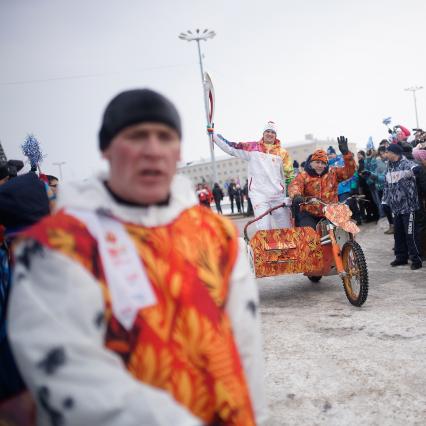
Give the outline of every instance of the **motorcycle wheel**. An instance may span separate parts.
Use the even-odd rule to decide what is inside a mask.
[[[316,283],[320,281],[322,277],[323,276],[307,276],[310,281]]]
[[[346,276],[342,278],[345,293],[350,303],[355,306],[359,307],[363,305],[367,299],[369,286],[368,279],[368,271],[367,266],[362,248],[356,241],[350,240],[343,245],[341,254],[344,268],[346,273]]]

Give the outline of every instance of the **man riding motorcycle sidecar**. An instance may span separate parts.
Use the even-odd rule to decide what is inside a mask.
[[[338,183],[348,179],[353,176],[355,169],[355,163],[353,153],[349,152],[347,138],[340,136],[338,140],[339,149],[343,156],[344,162],[344,167],[330,167],[328,161],[327,153],[319,149],[313,152],[307,159],[304,171],[297,176],[289,185],[289,195],[293,201],[293,208],[296,218],[296,226],[303,227],[311,227],[315,229],[318,222],[324,216],[321,203],[303,204],[305,197],[310,197],[318,199],[325,203],[338,203]]]

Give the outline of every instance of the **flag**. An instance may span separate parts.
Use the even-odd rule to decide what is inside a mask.
[[[387,126],[389,126],[391,123],[392,119],[391,117],[387,117],[383,119],[382,122],[384,124]]]

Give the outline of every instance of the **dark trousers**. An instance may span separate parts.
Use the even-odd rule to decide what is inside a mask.
[[[307,212],[296,212],[296,226],[301,227],[311,227],[315,230],[318,223],[321,219],[320,217],[317,217]]]
[[[416,225],[416,215],[419,212],[413,212],[411,213],[394,215],[394,228],[395,252],[396,260],[401,261],[407,261],[409,257],[411,261],[416,263],[421,262],[420,246],[421,248],[420,239],[420,231]]]
[[[249,216],[253,216],[254,214],[254,213],[252,205],[250,198],[247,198],[247,210],[246,215]]]
[[[419,247],[423,259],[426,259],[426,209],[422,207],[416,214],[415,220],[415,224],[419,233],[420,243],[422,247],[420,249]]]
[[[387,204],[383,204],[382,207],[389,224],[390,225],[394,224],[393,223],[393,218],[392,213],[390,208]],[[383,197],[383,190],[379,190],[378,193],[381,201]]]
[[[231,205],[231,212],[234,213],[234,196],[230,196],[229,194],[229,197]]]
[[[364,217],[366,222],[378,221],[380,217],[379,212],[378,206],[373,193],[371,192],[370,188],[366,189],[365,190],[365,203],[362,199],[360,202],[363,206],[364,208],[365,216]]]
[[[241,211],[241,200],[240,196],[237,195],[235,198],[235,199],[237,210],[240,214]]]
[[[215,199],[215,201],[216,209],[218,213],[222,214],[221,204],[221,200],[219,199]]]
[[[3,337],[0,343],[0,401],[13,397],[25,389],[25,385],[17,368],[10,346],[6,337]]]
[[[393,216],[390,207],[387,205],[383,205],[383,209],[387,218],[389,225],[392,225],[393,223]]]

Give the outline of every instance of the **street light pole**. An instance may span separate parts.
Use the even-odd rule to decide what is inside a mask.
[[[207,96],[207,92],[205,86],[205,81],[204,72],[200,42],[202,40],[206,41],[210,38],[214,38],[216,32],[205,29],[202,33],[198,28],[194,33],[188,30],[186,33],[181,33],[179,36],[180,39],[188,41],[197,41],[197,46],[201,76],[203,91],[204,104],[205,110],[207,126],[213,124],[209,122],[209,103]],[[212,171],[213,182],[211,183],[217,182],[217,175],[215,158],[213,146],[213,141],[211,136],[209,136],[210,152]]]
[[[413,93],[414,107],[415,111],[416,123],[416,127],[419,128],[418,114],[417,105],[416,95],[416,91],[423,89],[423,86],[413,86],[411,87],[403,89],[406,91],[409,91]]]
[[[63,176],[62,175],[62,166],[66,164],[66,162],[64,161],[60,162],[56,162],[52,163],[52,165],[60,167],[59,168],[60,180],[62,181]]]

